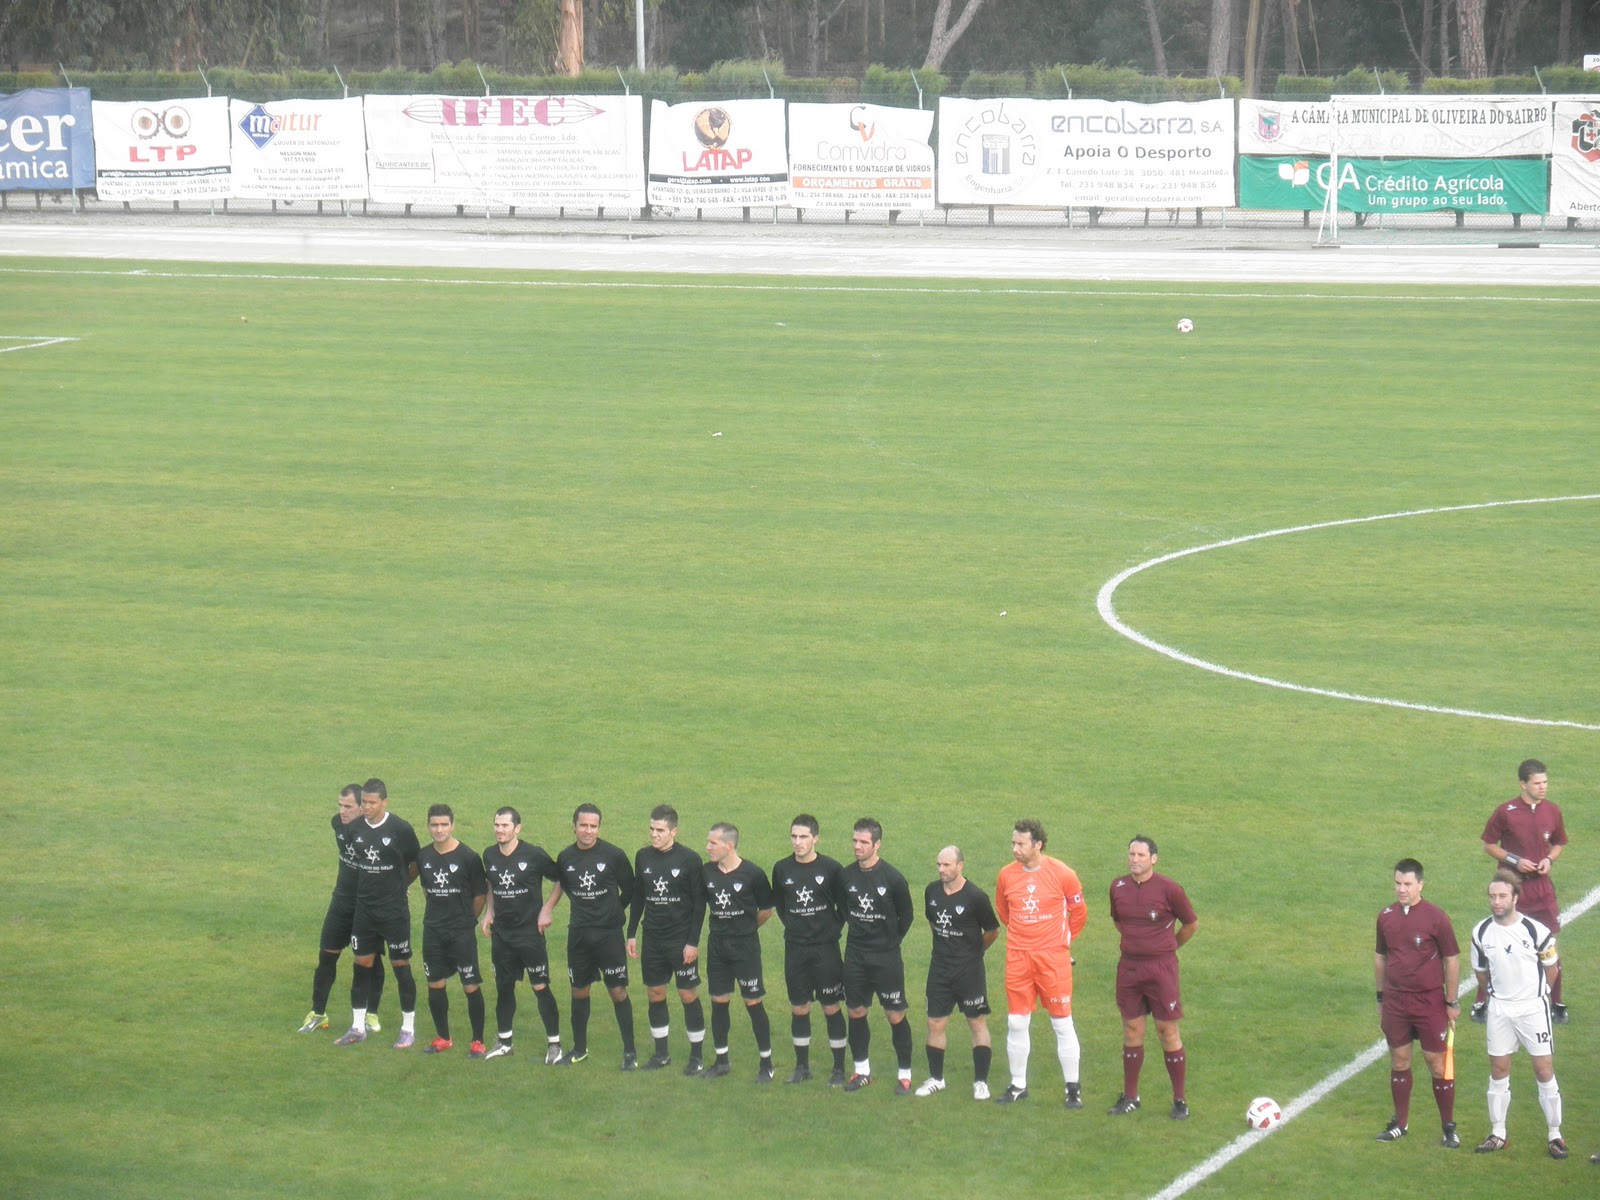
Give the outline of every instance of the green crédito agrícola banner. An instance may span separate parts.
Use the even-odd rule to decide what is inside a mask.
[[[1368,213],[1400,213],[1451,210],[1477,212],[1537,214],[1546,212],[1550,169],[1543,159],[1397,159],[1339,158],[1339,210]],[[1239,188],[1241,209],[1317,210],[1324,207],[1331,169],[1327,156],[1241,156],[1239,160]]]

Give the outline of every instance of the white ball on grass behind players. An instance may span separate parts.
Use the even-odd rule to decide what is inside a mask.
[[[1246,1121],[1252,1128],[1265,1131],[1274,1127],[1282,1122],[1283,1114],[1279,1105],[1270,1097],[1258,1097],[1250,1103],[1246,1113]]]
[[[1193,331],[1194,327],[1193,321],[1188,318],[1182,318],[1176,324],[1177,331],[1181,333],[1188,333]]]

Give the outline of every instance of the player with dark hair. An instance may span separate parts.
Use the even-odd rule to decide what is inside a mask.
[[[427,809],[430,844],[419,855],[419,883],[425,895],[423,959],[430,1012],[437,1033],[426,1052],[440,1053],[451,1049],[447,984],[450,976],[459,974],[465,991],[472,1036],[468,1054],[475,1059],[485,1056],[483,1041],[485,1013],[474,926],[486,903],[487,884],[480,855],[455,838],[452,807],[441,803]]]
[[[843,967],[839,944],[844,922],[840,909],[842,864],[816,850],[820,824],[814,816],[800,813],[790,824],[790,839],[793,853],[775,864],[771,876],[777,914],[784,927],[786,988],[791,1009],[791,1035],[797,1062],[786,1083],[795,1084],[810,1080],[811,1006],[814,998],[822,1007],[833,1061],[830,1086],[841,1087],[846,1081],[844,1065],[848,1043],[844,1011]]]
[[[708,863],[704,869],[707,920],[709,924],[707,977],[712,1001],[712,1035],[715,1060],[703,1075],[708,1079],[730,1075],[729,1046],[732,994],[736,983],[747,1009],[759,1054],[757,1083],[770,1083],[773,1077],[770,1023],[763,1002],[765,991],[758,929],[773,915],[773,897],[767,877],[758,866],[738,855],[738,828],[725,822],[711,826],[707,842]]]
[[[360,783],[345,785],[339,794],[337,812],[330,820],[339,854],[339,863],[335,884],[325,915],[320,938],[320,949],[313,979],[312,1008],[296,1032],[310,1033],[329,1028],[326,1005],[336,978],[339,955],[351,942],[358,874],[355,867],[353,834],[349,828],[362,815]],[[386,977],[381,956],[375,959],[371,974],[365,1024],[368,1033],[382,1032],[376,1013]]]
[[[1442,1145],[1452,1149],[1460,1146],[1454,1115],[1454,1081],[1444,1079],[1446,1037],[1458,1014],[1459,948],[1447,914],[1422,898],[1424,874],[1421,862],[1407,857],[1394,864],[1395,902],[1382,910],[1377,918],[1374,969],[1380,1024],[1390,1050],[1393,1117],[1376,1140],[1390,1142],[1406,1137],[1412,1088],[1412,1042],[1420,1043],[1432,1080],[1433,1094],[1442,1121]]]
[[[1110,1111],[1111,1115],[1123,1115],[1139,1108],[1139,1078],[1142,1067],[1147,1014],[1153,1014],[1173,1092],[1172,1119],[1181,1121],[1189,1116],[1186,1100],[1186,1055],[1178,1025],[1183,1015],[1179,983],[1178,951],[1197,931],[1198,918],[1183,888],[1175,880],[1156,872],[1157,850],[1153,839],[1139,834],[1129,842],[1127,853],[1129,873],[1110,884],[1110,916],[1120,935],[1120,954],[1116,984],[1116,1001],[1123,1020],[1123,1091]]]
[[[1495,809],[1481,834],[1485,852],[1503,866],[1521,874],[1521,896],[1517,910],[1545,926],[1554,935],[1560,932],[1559,904],[1550,874],[1568,841],[1560,808],[1548,799],[1548,773],[1544,762],[1529,758],[1518,765],[1519,795]],[[1562,979],[1558,969],[1549,997],[1554,1024],[1566,1024],[1569,1019],[1566,1005],[1562,1001]],[[1473,1021],[1483,1023],[1486,1018],[1486,994],[1480,985],[1471,1014]]]
[[[419,845],[413,828],[388,810],[387,789],[381,779],[372,778],[362,785],[363,819],[353,823],[355,849],[354,860],[358,875],[352,942],[356,978],[352,992],[352,1028],[334,1043],[347,1046],[366,1040],[366,1012],[370,998],[370,981],[379,948],[386,946],[400,997],[402,1027],[393,1048],[406,1049],[414,1045],[416,987],[409,963],[411,952],[411,926],[407,890],[418,874]]]
[[[547,1040],[544,1062],[551,1065],[561,1059],[560,1014],[550,983],[548,951],[542,914],[544,881],[557,879],[555,863],[541,846],[521,841],[521,815],[515,807],[504,806],[496,811],[493,823],[495,842],[481,856],[490,890],[478,929],[490,938],[492,966],[496,983],[497,1040],[484,1057],[494,1059],[514,1054],[514,1019],[517,1007],[515,990],[525,972],[532,990]],[[552,903],[559,888],[552,889]]]
[[[964,877],[964,856],[958,845],[944,847],[936,858],[937,879],[925,888],[924,914],[930,925],[933,941],[926,985],[928,1078],[914,1093],[923,1098],[945,1090],[944,1067],[950,1013],[959,1008],[971,1031],[974,1072],[973,1099],[989,1100],[988,1075],[992,1058],[992,1044],[987,1019],[989,1012],[984,954],[999,936],[1000,924],[987,894]]]
[[[628,856],[616,846],[599,838],[602,814],[595,804],[583,803],[573,813],[574,843],[561,851],[555,859],[559,884],[540,912],[540,929],[549,928],[554,908],[564,894],[571,900],[567,953],[572,1002],[573,1047],[559,1061],[562,1066],[586,1062],[591,985],[599,978],[612,998],[623,1049],[622,1071],[634,1071],[637,1065],[632,1006],[628,991],[628,968],[623,927],[633,888],[633,874]]]
[[[1488,1098],[1491,1132],[1476,1149],[1478,1153],[1498,1152],[1507,1146],[1506,1118],[1510,1107],[1510,1060],[1519,1043],[1528,1052],[1537,1082],[1538,1100],[1548,1125],[1548,1154],[1555,1159],[1566,1159],[1570,1153],[1561,1135],[1562,1099],[1553,1068],[1553,1032],[1548,993],[1558,974],[1559,962],[1554,933],[1539,922],[1518,912],[1518,896],[1524,884],[1516,870],[1501,868],[1487,887],[1491,913],[1474,928],[1471,939],[1472,959],[1480,990],[1488,990],[1487,1047],[1490,1063]]]
[[[857,1091],[871,1084],[869,1009],[876,995],[888,1019],[897,1061],[896,1096],[911,1096],[913,1041],[906,1017],[908,1005],[901,945],[915,921],[915,909],[905,877],[880,856],[882,826],[870,817],[855,822],[852,839],[854,860],[841,871],[843,914],[849,931],[843,963],[843,979],[848,1018],[848,1038],[855,1069],[844,1085],[845,1092]]]
[[[1072,1017],[1073,962],[1070,947],[1087,922],[1087,909],[1078,875],[1062,861],[1043,853],[1048,838],[1041,822],[1025,818],[1014,823],[1012,839],[1013,860],[1000,871],[994,899],[997,916],[1008,929],[1005,974],[1008,1014],[1007,1049],[1011,1083],[995,1102],[1009,1104],[1028,1098],[1027,1065],[1031,1049],[1030,1027],[1035,1006],[1042,1006],[1049,1015],[1065,1086],[1065,1107],[1082,1109],[1080,1074],[1081,1050]]]
[[[698,855],[677,843],[678,812],[664,803],[651,810],[648,826],[650,843],[635,855],[632,901],[629,913],[626,946],[628,957],[641,958],[637,935],[642,921],[645,934],[641,974],[647,989],[649,1028],[655,1043],[653,1056],[642,1065],[646,1071],[670,1066],[667,984],[675,982],[683,1009],[691,1056],[684,1074],[695,1075],[703,1068],[704,1013],[699,994],[699,944],[705,913],[702,865]]]

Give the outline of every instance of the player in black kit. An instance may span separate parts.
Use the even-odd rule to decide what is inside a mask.
[[[448,804],[433,804],[428,811],[429,846],[419,853],[419,883],[425,895],[423,959],[430,1011],[437,1034],[426,1050],[438,1054],[451,1049],[447,981],[458,973],[464,987],[472,1033],[469,1056],[480,1059],[484,1054],[483,1037],[485,1013],[474,926],[485,905],[487,885],[480,855],[454,838],[453,812]]]
[[[692,1076],[703,1070],[704,1012],[699,996],[699,943],[705,912],[702,863],[694,852],[677,844],[678,812],[664,803],[651,811],[648,825],[650,844],[636,853],[626,949],[630,958],[640,959],[638,934],[642,918],[645,937],[641,970],[648,996],[648,1019],[655,1051],[641,1069],[656,1070],[670,1065],[667,986],[675,981],[683,1008],[691,1055],[684,1073]]]
[[[364,818],[352,824],[355,846],[354,864],[359,872],[352,940],[356,976],[352,994],[353,1027],[334,1044],[349,1045],[365,1041],[370,979],[380,944],[387,948],[400,999],[403,1026],[393,1048],[406,1050],[414,1044],[416,989],[409,963],[411,952],[411,927],[407,891],[418,872],[419,844],[411,825],[388,811],[387,791],[383,781],[374,777],[361,786]]]
[[[560,852],[556,861],[559,884],[541,911],[541,927],[547,928],[555,906],[564,894],[571,900],[567,953],[572,995],[573,1048],[559,1061],[568,1066],[587,1060],[587,1031],[590,1008],[589,989],[597,977],[607,988],[613,1001],[623,1047],[622,1071],[634,1071],[637,1065],[631,1000],[628,993],[628,969],[623,930],[627,902],[631,900],[633,882],[631,865],[623,850],[599,838],[602,815],[597,805],[580,804],[573,814],[575,842]]]
[[[766,875],[754,864],[738,855],[738,829],[729,823],[717,823],[708,833],[705,883],[709,929],[707,973],[712,1003],[712,1028],[715,1063],[704,1072],[707,1080],[731,1073],[729,1058],[730,1004],[736,983],[749,1013],[759,1054],[757,1083],[770,1083],[773,1077],[769,1020],[763,1004],[765,992],[758,930],[772,915],[773,897]]]
[[[889,1019],[898,1072],[895,1095],[910,1096],[913,1041],[906,1019],[907,1003],[901,943],[915,921],[915,910],[904,875],[879,857],[883,827],[873,818],[861,818],[853,826],[854,861],[842,869],[843,913],[849,932],[844,960],[844,985],[849,1024],[849,1041],[855,1069],[843,1088],[855,1092],[871,1084],[869,1010],[875,994]]]
[[[815,850],[820,827],[816,817],[800,813],[791,823],[790,838],[794,853],[774,865],[771,878],[777,914],[785,929],[785,979],[791,1010],[791,1032],[797,1063],[786,1083],[800,1083],[810,1079],[811,1005],[814,997],[823,1009],[833,1061],[830,1086],[842,1086],[846,1080],[844,1065],[847,1040],[843,1001],[843,970],[839,944],[843,923],[839,909],[841,864]]]
[[[548,1041],[544,1062],[551,1065],[561,1060],[559,1009],[552,993],[545,931],[549,922],[543,910],[543,881],[558,879],[555,863],[541,846],[520,841],[521,819],[517,809],[508,806],[498,809],[494,818],[495,845],[486,849],[482,858],[489,885],[489,896],[479,930],[491,939],[491,952],[497,990],[496,1011],[498,1038],[485,1057],[490,1059],[510,1056],[514,1049],[515,988],[525,970],[532,988]],[[559,891],[559,885],[552,891],[551,905]]]
[[[914,1093],[925,1098],[943,1090],[947,1024],[952,1011],[959,1007],[971,1030],[975,1100],[990,1100],[987,1080],[992,1057],[992,1044],[986,1018],[990,1010],[987,1002],[984,954],[999,936],[999,922],[987,893],[964,878],[964,855],[954,844],[940,851],[936,863],[939,878],[926,887],[924,909],[933,937],[926,989],[928,1022],[927,1057],[931,1076]]]
[[[340,791],[337,813],[330,820],[339,855],[339,866],[321,932],[318,962],[314,972],[311,1011],[307,1014],[297,1032],[311,1033],[330,1028],[325,1006],[336,978],[338,958],[351,941],[358,874],[353,864],[354,845],[353,834],[348,827],[362,816],[361,784],[351,783]],[[381,956],[375,960],[370,980],[366,1026],[368,1032],[381,1032],[381,1027],[376,1016],[385,977]]]

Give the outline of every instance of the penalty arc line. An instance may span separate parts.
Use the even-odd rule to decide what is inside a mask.
[[[1380,1038],[1348,1063],[1331,1073],[1283,1107],[1284,1118],[1281,1125],[1267,1132],[1252,1131],[1241,1135],[1200,1164],[1179,1177],[1165,1188],[1151,1196],[1149,1200],[1176,1200],[1247,1151],[1256,1146],[1346,1082],[1382,1059],[1387,1051],[1386,1042]],[[1562,913],[1560,918],[1563,929],[1568,927],[1600,902],[1600,887],[1596,887]],[[1464,996],[1475,990],[1476,982],[1469,980],[1461,983],[1457,996]]]
[[[1136,574],[1185,557],[1282,535],[1428,515],[1527,505],[1600,500],[1600,493],[1553,497],[1518,499],[1419,509],[1300,525],[1261,532],[1192,547],[1153,558],[1122,571],[1104,584],[1097,595],[1097,609],[1102,619],[1115,631],[1137,643],[1181,663],[1238,680],[1311,695],[1424,712],[1528,725],[1600,731],[1600,724],[1487,712],[1372,696],[1304,685],[1246,672],[1204,660],[1156,640],[1127,625],[1115,613],[1114,596],[1120,585]]]

